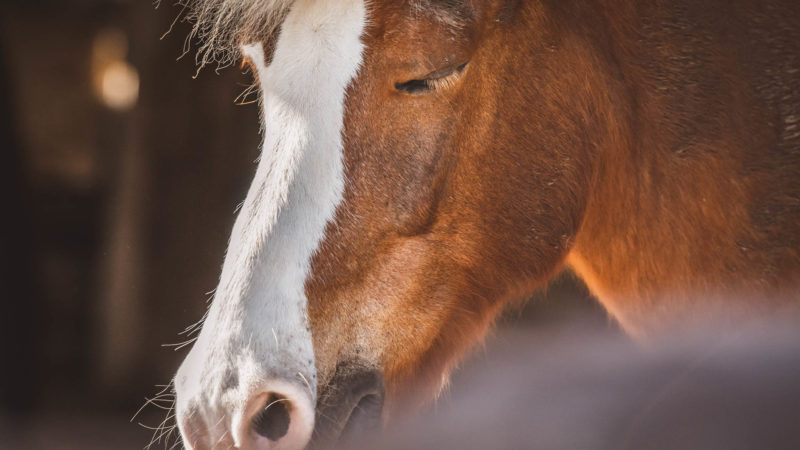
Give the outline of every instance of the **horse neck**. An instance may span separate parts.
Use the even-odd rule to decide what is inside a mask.
[[[609,309],[633,315],[654,304],[677,310],[701,297],[713,300],[746,292],[763,294],[773,287],[797,282],[797,261],[781,275],[764,271],[776,266],[777,257],[767,241],[780,239],[753,221],[753,207],[771,196],[767,170],[757,171],[753,167],[770,168],[770,155],[763,150],[774,145],[765,117],[753,117],[744,111],[759,110],[760,104],[746,80],[728,72],[734,64],[708,55],[732,55],[738,51],[719,36],[698,33],[703,20],[690,17],[675,18],[657,9],[643,13],[651,16],[607,18],[613,46],[603,48],[601,72],[608,76],[610,97],[615,99],[609,131],[601,145],[585,216],[568,261]],[[664,32],[658,21],[682,21],[685,35]],[[705,32],[720,33],[725,30],[710,28]]]

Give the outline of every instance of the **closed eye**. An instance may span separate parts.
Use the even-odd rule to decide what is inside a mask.
[[[466,62],[462,64],[445,69],[432,72],[421,79],[416,79],[400,83],[396,83],[395,87],[398,91],[410,94],[422,94],[434,91],[444,90],[450,88],[455,85],[463,73],[468,63]]]

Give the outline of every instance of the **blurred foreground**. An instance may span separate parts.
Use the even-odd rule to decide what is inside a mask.
[[[387,432],[351,444],[351,448],[376,449],[686,449],[720,450],[800,448],[800,329],[794,324],[763,324],[726,332],[712,330],[681,335],[662,343],[646,346],[637,345],[596,315],[576,312],[552,316],[539,325],[504,324],[454,377],[451,387],[428,413],[393,425]],[[1,448],[46,449],[141,448],[150,441],[151,431],[137,427],[123,418],[71,415],[46,415],[13,430],[14,424],[0,424]],[[176,433],[158,438],[152,448],[180,448]],[[151,410],[139,418],[156,426],[163,416]]]
[[[455,378],[450,394],[444,396],[437,409],[353,447],[368,449],[616,449],[620,450],[671,449],[732,450],[757,449],[800,449],[800,330],[796,324],[763,324],[733,331],[706,330],[676,337],[644,349],[628,339],[582,318],[534,329],[515,327],[504,330],[488,346],[485,357]]]

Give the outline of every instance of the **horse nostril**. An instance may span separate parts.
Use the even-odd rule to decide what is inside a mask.
[[[314,400],[313,391],[310,386],[301,386],[278,379],[263,380],[261,392],[253,395],[244,410],[240,410],[233,419],[232,426],[236,448],[251,449],[304,449],[311,437],[314,426]]]
[[[253,418],[252,422],[253,430],[258,434],[272,441],[277,441],[284,437],[288,432],[290,425],[290,410],[292,406],[287,398],[271,393],[264,408]]]

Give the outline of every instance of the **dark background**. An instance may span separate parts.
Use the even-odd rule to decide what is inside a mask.
[[[235,100],[251,83],[250,76],[234,66],[217,74],[211,67],[195,77],[194,53],[176,61],[183,51],[188,25],[180,22],[161,40],[181,10],[165,3],[157,9],[147,0],[52,0],[0,3],[0,201],[4,207],[0,222],[0,343],[3,353],[0,365],[0,448],[143,448],[154,433],[136,423],[157,427],[165,412],[151,406],[129,423],[138,407],[172,377],[186,351],[162,346],[183,341],[178,333],[202,317],[210,291],[215,287],[237,204],[243,200],[254,170],[260,139],[256,104],[236,105]],[[550,302],[544,294],[523,309],[515,309],[503,323],[523,326],[550,321],[567,311],[584,310],[605,327],[605,315],[578,284],[564,276],[549,289]],[[128,105],[111,104],[101,88],[113,67],[127,67],[138,76],[138,93]]]
[[[250,82],[250,77],[234,67],[217,76],[212,68],[196,78],[192,54],[176,62],[182,51],[188,26],[178,23],[172,33],[160,40],[180,10],[166,3],[156,10],[150,1],[56,0],[0,3],[0,176],[3,213],[0,219],[0,331],[1,359],[0,448],[84,448],[88,446],[142,448],[152,433],[128,422],[145,398],[169,381],[185,353],[161,346],[184,340],[177,334],[202,316],[209,293],[215,286],[236,205],[244,198],[258,152],[258,114],[256,105],[236,106],[234,101]],[[98,88],[110,64],[129,64],[139,75],[139,94],[134,106],[109,108]],[[137,420],[155,426],[163,414],[151,407]],[[103,429],[110,437],[97,436],[94,429]]]

